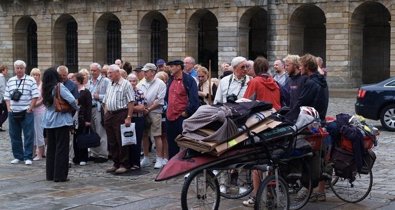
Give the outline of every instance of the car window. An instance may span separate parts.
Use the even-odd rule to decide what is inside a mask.
[[[385,87],[395,87],[395,80],[391,81],[389,83],[385,84]]]

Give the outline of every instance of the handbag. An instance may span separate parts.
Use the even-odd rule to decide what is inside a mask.
[[[55,87],[55,96],[54,98],[55,112],[69,112],[73,111],[73,109],[69,103],[61,97],[60,92],[60,83],[58,83]]]
[[[128,127],[125,126],[125,124],[121,124],[120,126],[121,134],[122,146],[133,145],[131,144],[136,144],[136,136],[135,123],[130,123],[132,124]]]
[[[76,139],[77,147],[80,149],[91,148],[100,146],[100,139],[101,139],[99,135],[89,127],[85,129],[84,130],[82,134],[77,135]]]
[[[12,112],[12,115],[14,119],[15,120],[19,121],[24,120],[27,112],[27,110],[24,110],[20,112]]]

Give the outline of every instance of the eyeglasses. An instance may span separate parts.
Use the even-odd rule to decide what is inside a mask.
[[[198,78],[204,78],[206,76],[198,76]]]
[[[250,68],[250,66],[248,65],[242,65],[244,66],[240,66],[240,70],[241,69],[245,70]]]

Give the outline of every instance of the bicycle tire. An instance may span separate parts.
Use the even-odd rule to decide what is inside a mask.
[[[200,209],[213,209],[217,210],[219,208],[220,200],[219,185],[217,180],[211,171],[207,170],[206,173],[206,179],[204,179],[204,170],[200,170],[192,173],[185,179],[181,194],[181,205],[183,210],[192,209],[196,207]],[[205,189],[207,192],[201,191]]]
[[[270,210],[277,209],[289,209],[290,202],[289,201],[289,197],[287,184],[285,180],[280,176],[278,178],[278,182],[277,184],[276,177],[275,175],[270,175],[263,180],[258,189],[256,197],[254,209],[257,210],[272,209]],[[276,192],[276,185],[278,184],[280,195]],[[277,198],[278,195],[279,197]]]
[[[356,203],[361,201],[365,199],[369,194],[371,190],[373,182],[373,175],[371,169],[368,174],[356,174],[354,180],[347,178],[336,177],[332,180],[336,180],[336,182],[331,181],[330,185],[331,189],[336,196],[337,197],[342,200],[349,203]]]
[[[234,169],[228,169],[226,170],[221,170],[216,176],[220,186],[220,195],[225,198],[230,199],[238,199],[246,196],[250,194],[253,190],[251,174],[251,170],[244,169],[242,170],[235,169],[233,170],[237,170],[238,174],[237,176],[236,183],[231,183],[232,181],[231,172],[229,175],[229,172]],[[224,187],[223,191],[226,191],[224,192],[221,191],[221,187]]]

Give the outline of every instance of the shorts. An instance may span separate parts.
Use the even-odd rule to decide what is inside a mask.
[[[151,112],[144,118],[146,118],[145,122],[146,122],[145,126],[144,133],[153,137],[160,136],[162,135],[162,121],[161,123],[162,118],[162,114],[160,113],[151,113]]]

